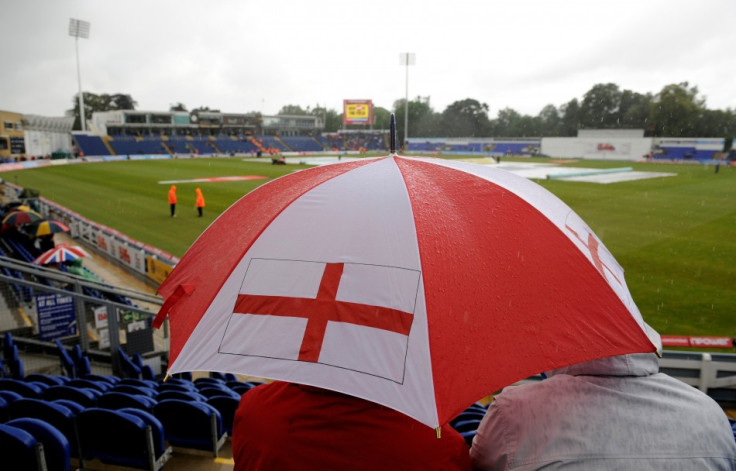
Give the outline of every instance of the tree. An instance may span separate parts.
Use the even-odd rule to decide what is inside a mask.
[[[574,98],[567,103],[561,106],[560,110],[562,114],[562,127],[560,136],[567,137],[575,137],[580,126],[580,120],[579,116],[580,112],[580,107],[577,99]]]
[[[390,124],[390,118],[391,112],[387,109],[380,107],[374,107],[373,113],[374,117],[374,129],[383,130],[389,130]]]
[[[134,110],[137,105],[137,101],[136,103],[129,94],[115,94],[110,96],[111,109],[116,110]]]
[[[695,137],[698,121],[702,116],[705,109],[704,100],[698,96],[698,90],[696,86],[690,87],[688,81],[683,83],[667,85],[656,95],[650,106],[649,120],[654,124],[655,135],[673,137]]]
[[[596,84],[586,93],[580,106],[580,127],[585,128],[599,129],[604,128],[616,128],[620,126],[619,119],[620,117],[619,112],[621,101],[621,92],[617,84],[611,83],[605,84]]]
[[[441,125],[445,131],[445,135],[449,137],[478,137],[490,135],[491,125],[488,115],[489,107],[486,103],[482,103],[474,99],[467,98],[450,104],[442,113],[441,118]]]
[[[434,113],[430,105],[430,98],[417,96],[416,99],[408,103],[409,118],[408,122],[409,126],[408,136],[412,137],[426,137],[434,135],[435,126],[435,122],[433,117]],[[396,119],[397,129],[397,136],[400,142],[403,139],[406,108],[406,103],[405,99],[400,99],[395,101],[393,106]]]
[[[650,106],[652,99],[652,94],[642,94],[629,90],[625,90],[621,93],[618,117],[619,127],[631,129],[647,129],[649,125],[648,119]]]
[[[84,103],[85,119],[91,119],[94,113],[115,110],[134,110],[137,104],[130,95],[124,94],[96,94],[88,92],[83,92]],[[71,113],[75,118],[73,129],[77,130],[81,130],[81,125],[79,104],[78,95],[76,95],[72,98],[73,106]]]
[[[318,104],[310,110],[308,114],[322,118],[324,127],[323,132],[337,132],[341,128],[342,122],[341,115],[337,113],[337,111],[333,109],[326,109],[326,107],[322,107]]]
[[[207,106],[200,106],[198,107],[193,109],[192,112],[199,112],[197,111],[208,112],[218,113],[221,111],[218,109],[214,109]]]
[[[173,112],[184,112],[188,111],[186,107],[183,103],[179,102],[175,103],[177,104],[170,105],[170,111]]]
[[[281,107],[281,110],[276,114],[281,115],[305,115],[309,114],[307,110],[302,109],[300,105],[286,105]]]
[[[538,117],[540,128],[540,136],[548,136],[552,137],[560,135],[562,127],[562,118],[557,108],[553,104],[548,104],[539,113]]]

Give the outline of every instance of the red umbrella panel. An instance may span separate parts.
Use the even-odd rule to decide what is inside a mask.
[[[647,328],[627,288],[622,268],[593,232],[568,206],[536,183],[492,167],[438,159],[393,156],[329,165],[301,171],[275,180],[247,194],[226,211],[195,242],[159,289],[166,300],[154,324],[159,326],[168,312],[171,330],[169,373],[192,371],[232,372],[323,387],[383,404],[434,427],[449,421],[474,401],[530,375],[566,365],[612,355],[657,350],[659,335]]]
[[[88,257],[89,255],[85,250],[78,246],[74,246],[66,244],[58,244],[57,246],[43,253],[34,260],[33,263],[43,265],[55,263],[69,262],[81,258]]]

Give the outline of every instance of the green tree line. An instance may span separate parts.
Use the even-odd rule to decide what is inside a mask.
[[[614,83],[595,84],[580,99],[574,98],[558,106],[548,104],[535,116],[522,114],[511,108],[497,109],[494,119],[490,117],[491,106],[470,97],[453,102],[442,111],[434,111],[429,97],[417,97],[409,102],[407,107],[405,99],[396,100],[391,110],[375,106],[373,129],[388,129],[390,113],[395,112],[399,136],[403,136],[405,109],[408,108],[409,137],[575,137],[579,129],[645,129],[645,136],[664,137],[725,137],[729,143],[736,135],[736,110],[708,109],[696,86],[684,82],[665,86],[657,93],[642,93],[624,89]],[[135,109],[136,102],[126,94],[98,95],[84,92],[86,117],[91,117],[93,112],[120,109]],[[323,118],[325,132],[335,132],[342,127],[342,113],[324,106],[305,107],[291,104],[282,107],[278,114],[313,115]],[[79,110],[75,96],[73,114],[78,118],[75,129],[79,129]],[[177,103],[170,108],[186,112],[186,107],[181,103]]]

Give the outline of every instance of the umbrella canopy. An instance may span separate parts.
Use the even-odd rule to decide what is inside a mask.
[[[63,244],[59,244],[55,247],[43,253],[34,260],[33,263],[43,265],[55,263],[69,262],[81,258],[88,257],[89,255],[85,250],[78,246],[73,246],[65,243]]]
[[[20,209],[24,206],[19,206],[13,209],[10,213],[3,218],[2,225],[4,228],[24,224],[28,224],[34,222],[44,220],[44,216],[28,208],[26,210]]]
[[[24,231],[29,235],[38,237],[41,236],[49,235],[61,232],[68,232],[70,231],[69,227],[59,221],[49,220],[43,220],[28,224],[24,227]]]
[[[233,372],[324,387],[386,405],[433,427],[446,423],[473,402],[519,380],[549,369],[606,356],[657,350],[659,335],[647,328],[627,288],[622,269],[594,233],[568,206],[537,184],[494,167],[438,159],[392,156],[321,166],[281,177],[247,194],[226,211],[199,237],[158,290],[166,300],[153,325],[159,325],[168,312],[171,331],[169,373],[192,371]]]

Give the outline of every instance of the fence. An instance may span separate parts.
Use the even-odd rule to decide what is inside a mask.
[[[89,356],[119,374],[120,370],[118,355],[114,354],[121,345],[128,354],[140,353],[157,374],[161,373],[168,354],[168,324],[164,324],[163,329],[154,331],[151,327],[151,320],[163,302],[160,297],[112,285],[56,270],[22,262],[6,257],[0,257],[0,294],[8,311],[2,315],[15,315],[23,321],[15,330],[18,345],[43,354],[56,348],[54,341],[58,338],[78,344]],[[36,370],[40,365],[26,362],[25,369],[31,371]],[[38,363],[45,362],[39,358]]]

